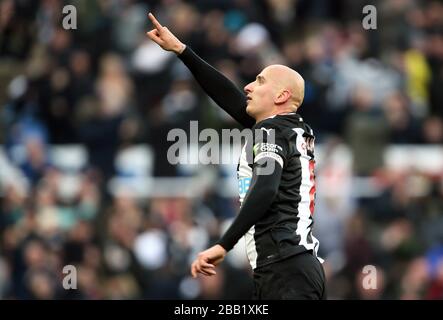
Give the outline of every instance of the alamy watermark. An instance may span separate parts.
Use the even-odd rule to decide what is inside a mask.
[[[63,277],[62,284],[63,288],[66,290],[77,289],[77,270],[75,266],[71,265],[67,265],[63,267],[63,274],[67,274]]]
[[[377,8],[373,5],[365,5],[362,9],[362,13],[365,15],[362,21],[362,25],[365,30],[373,30],[377,29]],[[65,16],[63,18],[62,23],[63,29],[68,30],[77,29],[77,8],[73,5],[65,5],[62,10],[62,12]]]
[[[65,30],[77,29],[77,10],[75,6],[73,5],[65,5],[62,10],[62,13],[67,16],[64,16],[62,21],[62,25]]]
[[[365,265],[362,270],[362,273],[366,275],[362,278],[362,287],[366,290],[376,290],[377,288],[377,269],[375,266],[371,265]]]
[[[362,10],[362,13],[365,14],[362,21],[362,25],[365,30],[373,30],[377,29],[377,10],[375,6],[373,5],[365,5]]]
[[[183,129],[176,128],[169,131],[167,137],[167,141],[174,142],[169,148],[167,152],[167,158],[169,163],[173,165],[182,164],[201,164],[205,165],[214,164],[229,164],[238,163],[239,159],[234,157],[236,153],[233,147],[243,144],[242,161],[251,165],[255,156],[260,152],[265,152],[272,153],[281,149],[281,147],[275,144],[275,130],[263,128],[251,130],[247,128],[242,130],[236,129],[222,129],[220,134],[216,129],[208,128],[199,131],[198,125],[198,121],[190,121],[189,134]],[[273,173],[275,166],[275,162],[266,162],[266,166],[262,167],[260,174],[264,175],[268,175]],[[189,151],[190,145],[199,145],[198,157],[191,157]],[[253,145],[254,140],[257,144]]]

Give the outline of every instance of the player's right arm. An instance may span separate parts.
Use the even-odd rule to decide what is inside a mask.
[[[168,28],[161,25],[153,15],[149,12],[149,17],[154,26],[152,30],[147,33],[148,37],[155,42],[165,50],[175,52],[192,73],[197,81],[206,93],[224,110],[243,126],[249,128],[254,125],[255,120],[246,113],[246,106],[247,102],[246,95],[233,84],[229,79],[202,59],[176,37]]]

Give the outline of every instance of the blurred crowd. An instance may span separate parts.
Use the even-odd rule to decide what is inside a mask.
[[[344,144],[352,153],[351,177],[373,180],[380,192],[370,195],[350,196],[351,192],[322,195],[322,183],[317,190],[316,223],[313,234],[320,239],[320,256],[325,258],[329,299],[443,299],[443,171],[397,170],[385,167],[385,149],[392,145],[442,147],[443,140],[443,4],[436,0],[397,0],[375,1],[347,0],[144,0],[40,0],[3,0],[0,4],[0,174],[0,299],[249,299],[252,291],[251,272],[240,243],[214,277],[189,278],[189,265],[195,255],[216,240],[238,211],[238,200],[211,187],[196,197],[162,196],[134,197],[130,191],[113,193],[107,187],[113,177],[124,176],[114,165],[117,154],[132,146],[147,145],[153,150],[152,177],[181,177],[184,173],[167,161],[167,133],[175,127],[188,131],[190,120],[199,121],[199,128],[236,128],[237,124],[204,95],[180,60],[151,42],[144,34],[151,29],[147,16],[149,10],[180,39],[221,71],[241,88],[256,77],[264,66],[275,63],[285,64],[300,72],[306,81],[305,99],[299,114],[313,127],[318,143],[326,150],[325,162],[317,161],[317,175],[324,177],[330,188],[341,184],[340,169],[327,155]],[[50,151],[52,146],[82,145],[87,150],[88,164],[73,173],[53,164]],[[376,30],[364,30],[362,7],[371,3],[377,10]],[[75,265],[77,272],[77,290],[65,290],[62,285],[65,265]],[[74,5],[77,15],[77,29],[65,30],[62,26],[64,5]],[[363,267],[373,265],[377,273],[376,288],[365,289]],[[224,173],[213,165],[211,169],[222,178]]]

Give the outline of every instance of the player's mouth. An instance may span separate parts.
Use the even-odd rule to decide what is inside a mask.
[[[251,101],[253,99],[249,96],[247,96],[247,102]]]

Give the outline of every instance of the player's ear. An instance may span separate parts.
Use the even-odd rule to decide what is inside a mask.
[[[275,103],[278,104],[283,104],[287,102],[291,97],[292,96],[291,92],[287,89],[285,89],[279,92],[274,100]]]

